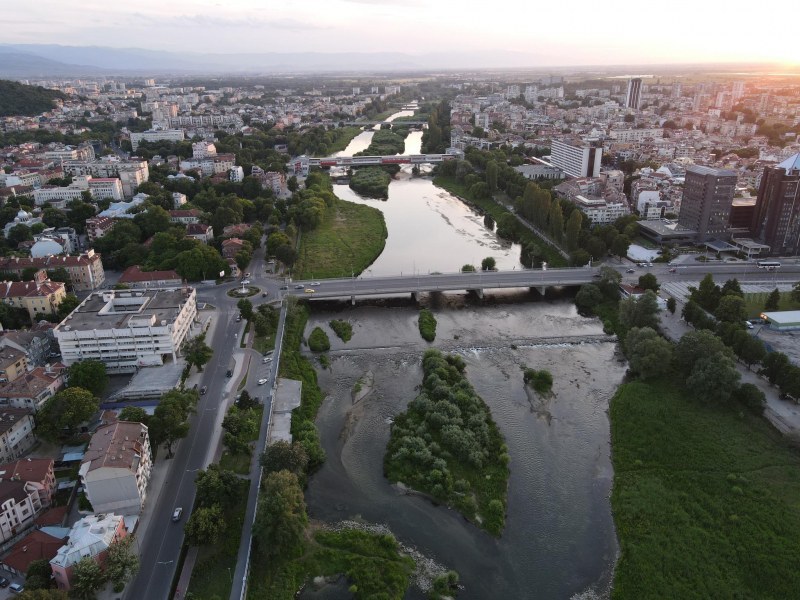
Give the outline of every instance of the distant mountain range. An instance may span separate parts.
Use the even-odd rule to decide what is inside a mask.
[[[387,52],[383,53],[239,53],[235,54],[162,52],[136,48],[87,47],[34,44],[2,44],[0,48],[0,77],[42,77],[49,76],[115,74],[193,74],[204,73],[247,74],[382,71],[412,71],[446,69],[515,68],[530,67],[541,63],[541,57],[512,52],[494,52],[490,54],[450,53],[432,53],[417,55]]]
[[[664,73],[671,70],[692,71],[710,69],[712,65],[611,66],[555,67],[561,60],[555,48],[551,54],[533,54],[509,51],[428,53],[418,55],[396,52],[360,53],[330,53],[308,52],[284,53],[238,53],[234,54],[157,51],[138,48],[116,48],[96,46],[65,46],[49,44],[0,44],[0,78],[43,78],[47,77],[115,75],[128,76],[159,75],[250,75],[288,73],[338,73],[497,69],[538,70],[542,72],[577,71],[588,69],[587,73]],[[765,65],[715,65],[720,70],[748,68],[759,69]]]

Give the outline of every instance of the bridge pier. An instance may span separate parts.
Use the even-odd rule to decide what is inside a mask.
[[[351,305],[354,306],[355,306],[356,302],[356,299],[354,295],[350,297]]]
[[[467,291],[472,292],[478,297],[476,298],[483,300],[484,298],[484,291],[483,287],[478,289],[472,289]]]
[[[535,286],[537,287],[532,287],[531,290],[535,290],[539,292],[539,294],[543,297],[545,297],[546,291],[546,286]]]
[[[411,292],[411,298],[412,302],[417,303],[418,301],[418,292]]]

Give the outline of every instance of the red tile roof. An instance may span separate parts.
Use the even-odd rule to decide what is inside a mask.
[[[4,558],[2,562],[20,573],[26,573],[31,563],[37,560],[45,560],[49,561],[56,556],[58,549],[65,544],[64,540],[60,539],[37,530],[35,530],[23,538],[12,547],[8,555]]]
[[[65,505],[51,508],[40,515],[34,521],[36,525],[40,527],[53,526],[62,526],[62,525],[67,514],[68,506]]]
[[[27,459],[22,459],[12,462],[0,464],[0,479],[12,479],[17,478],[23,481],[40,483],[47,479],[47,475],[52,471],[54,464],[54,460],[45,458],[29,458]]]
[[[125,270],[119,280],[119,283],[132,283],[167,280],[181,280],[181,276],[174,270],[153,271],[142,271],[138,265],[133,265]]]

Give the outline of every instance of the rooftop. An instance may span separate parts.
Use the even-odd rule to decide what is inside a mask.
[[[800,324],[800,310],[795,310],[791,311],[783,311],[765,312],[761,313],[761,316],[766,318],[770,321],[780,325]]]
[[[120,277],[119,283],[134,283],[151,281],[170,280],[176,280],[181,281],[181,277],[174,270],[152,271],[142,271],[138,265],[134,265],[127,268]]]
[[[72,330],[80,331],[121,329],[131,327],[143,327],[165,325],[174,321],[180,313],[188,294],[194,288],[167,289],[153,288],[145,290],[112,290],[92,293],[56,329],[62,332]]]
[[[721,169],[698,165],[692,165],[686,168],[687,173],[694,173],[700,175],[711,175],[717,177],[737,177],[737,173],[733,170]]]
[[[49,458],[27,458],[13,462],[0,464],[0,478],[5,479],[18,479],[31,482],[42,482],[52,470],[54,465],[54,460]]]
[[[776,165],[776,167],[785,169],[787,172],[800,170],[800,153],[793,155]]]
[[[143,443],[147,435],[147,427],[139,422],[118,421],[99,428],[92,437],[83,459],[81,474],[101,468],[125,468],[136,472],[143,449]]]
[[[111,514],[88,515],[75,523],[70,532],[68,543],[60,548],[55,556],[50,562],[65,568],[71,566],[87,556],[94,557],[106,550],[115,539],[117,530],[123,520],[122,516]]]
[[[37,560],[45,560],[50,561],[64,544],[63,540],[52,536],[37,530],[35,530],[21,539],[11,548],[8,554],[2,561],[4,564],[21,573],[26,573],[31,563]]]
[[[7,407],[2,407],[0,410],[0,435],[10,430],[20,421],[29,417],[32,413],[30,410],[26,409]]]

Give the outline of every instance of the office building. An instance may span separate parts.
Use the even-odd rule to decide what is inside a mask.
[[[684,188],[678,222],[679,226],[698,232],[696,242],[704,242],[710,239],[721,239],[726,237],[733,198],[737,181],[737,176],[735,171],[692,165],[686,171]]]
[[[592,145],[579,139],[553,140],[551,147],[551,164],[573,177],[598,177],[600,173],[603,149]]]
[[[91,293],[64,321],[53,330],[61,348],[63,362],[68,365],[87,359],[99,360],[105,364],[109,373],[124,373],[135,372],[141,367],[162,365],[168,356],[175,362],[196,314],[196,292],[194,288],[186,287],[179,289],[116,290]]]
[[[138,145],[143,141],[150,142],[166,141],[173,142],[182,142],[185,138],[183,129],[166,129],[164,130],[151,130],[139,133],[137,132],[130,133],[130,138],[132,149],[134,152],[138,149]]]
[[[796,255],[800,250],[800,154],[795,154],[777,165],[765,168],[762,175],[757,197],[751,228],[752,235],[757,241],[770,247],[770,253],[774,255]]]
[[[639,109],[641,104],[642,80],[639,78],[631,78],[628,82],[625,105],[628,108]]]

